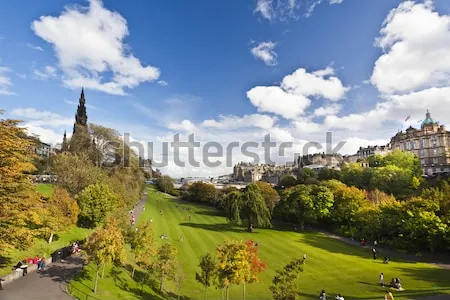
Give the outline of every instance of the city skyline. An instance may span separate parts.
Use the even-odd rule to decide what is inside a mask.
[[[0,101],[7,117],[22,119],[31,133],[39,135],[45,143],[61,143],[65,129],[70,134],[81,88],[85,88],[88,121],[114,128],[130,136],[130,140],[142,143],[171,141],[177,133],[183,141],[192,133],[203,143],[214,141],[224,145],[234,142],[262,141],[268,133],[277,143],[292,142],[294,154],[308,142],[325,143],[326,132],[333,132],[333,145],[346,141],[340,153],[353,154],[362,146],[387,144],[400,128],[418,127],[427,110],[443,125],[449,125],[450,80],[448,58],[450,51],[450,5],[444,1],[376,1],[362,4],[356,1],[281,1],[276,5],[268,0],[242,2],[234,1],[214,5],[206,3],[170,5],[151,2],[133,7],[117,1],[92,0],[30,5],[18,19],[10,19],[15,3],[0,13],[0,22],[8,22],[9,31],[0,31]],[[230,173],[231,168],[181,167],[172,164],[161,170],[175,177],[219,175]],[[235,163],[243,159],[238,154]]]

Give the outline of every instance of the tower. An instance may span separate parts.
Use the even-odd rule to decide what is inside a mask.
[[[63,140],[61,148],[62,153],[63,152],[65,152],[69,150],[68,148],[70,147],[68,147],[67,138],[66,131],[65,131],[63,136]]]
[[[79,100],[79,104],[77,108],[77,112],[75,116],[75,122],[73,131],[74,135],[75,133],[78,129],[79,128],[87,129],[87,116],[85,102],[86,102],[84,92],[84,88],[82,88],[81,94]]]

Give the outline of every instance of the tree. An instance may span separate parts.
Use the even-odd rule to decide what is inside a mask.
[[[264,271],[267,267],[265,263],[259,258],[259,247],[256,242],[252,240],[249,240],[245,242],[246,248],[247,259],[250,265],[250,272],[244,274],[246,275],[244,279],[243,286],[243,299],[245,300],[246,294],[246,284],[256,282],[258,281],[258,274]]]
[[[211,204],[215,203],[216,197],[216,190],[213,184],[206,183],[200,182],[194,182],[193,184],[189,186],[188,191],[188,200],[190,201],[203,203],[207,203]]]
[[[89,228],[93,228],[103,222],[104,219],[110,211],[111,212],[117,205],[117,195],[111,191],[108,185],[102,183],[91,185],[84,189],[76,198],[80,209],[79,218],[79,224]]]
[[[102,279],[104,274],[105,265],[111,262],[123,262],[125,258],[124,248],[125,244],[123,236],[114,219],[110,218],[104,227],[97,229],[88,239],[86,247],[88,255],[88,260],[92,262],[96,265],[96,274],[93,292],[96,293],[97,289],[100,267],[103,266]]]
[[[279,182],[278,185],[278,186],[286,188],[292,187],[296,185],[297,183],[297,179],[292,175],[285,175],[281,177]]]
[[[242,195],[242,206],[240,216],[247,219],[247,224],[248,226],[252,225],[264,227],[271,227],[271,217],[270,212],[266,205],[263,197],[261,194],[261,192],[256,184],[252,183],[253,184],[249,184]]]
[[[225,195],[223,200],[224,204],[225,213],[228,221],[234,224],[240,224],[241,222],[241,218],[240,213],[242,205],[242,194],[243,193],[238,190],[234,190]]]
[[[181,262],[178,262],[176,266],[175,274],[174,277],[174,281],[177,288],[178,300],[182,299],[181,298],[181,289],[185,279],[186,279],[186,275],[183,270],[183,266]]]
[[[140,262],[148,264],[150,258],[154,256],[156,251],[155,246],[154,237],[152,227],[150,221],[141,225],[137,225],[136,230],[131,230],[130,245],[131,249],[133,253],[134,259],[134,263],[132,273],[132,279],[134,276],[136,265]]]
[[[276,270],[276,274],[272,281],[272,284],[269,289],[273,292],[273,298],[276,300],[295,300],[298,293],[297,290],[298,288],[296,282],[299,273],[304,271],[303,270],[304,259],[294,259],[281,270]]]
[[[159,190],[165,193],[169,193],[174,189],[173,180],[168,176],[164,175],[164,176],[159,177],[156,182],[156,184]]]
[[[310,185],[298,185],[285,191],[282,196],[279,209],[282,215],[291,220],[294,220],[300,224],[300,229],[304,231],[305,223],[314,223],[321,219],[326,217],[330,214],[330,210],[334,202],[334,198],[332,193],[326,186]]]
[[[207,293],[208,289],[216,279],[217,277],[217,267],[216,262],[212,255],[208,253],[204,255],[201,258],[199,265],[201,271],[196,273],[196,280],[200,283],[205,287],[205,299],[207,299]]]
[[[93,166],[87,154],[74,154],[66,152],[56,156],[51,167],[52,172],[57,176],[58,180],[62,185],[71,195],[75,196],[88,186],[100,182],[107,182],[107,175],[99,168]]]
[[[272,187],[272,185],[266,182],[259,181],[255,183],[258,187],[269,210],[272,214],[274,206],[279,202],[280,198],[280,197],[276,190]]]
[[[217,272],[218,276],[217,287],[225,288],[226,294],[226,299],[229,300],[229,287],[232,283],[238,285],[244,282],[251,272],[251,265],[249,261],[245,243],[237,241],[226,241],[222,244],[218,245],[216,249],[217,251],[218,267]]]
[[[0,119],[0,249],[6,249],[6,247],[26,248],[32,243],[33,237],[39,233],[37,229],[41,228],[42,217],[46,214],[43,210],[43,204],[39,196],[26,173],[31,173],[35,169],[32,163],[34,156],[32,149],[32,142],[26,135],[26,129],[19,127],[20,121],[7,119]]]
[[[93,141],[92,155],[95,166],[101,166],[105,164],[110,164],[114,162],[118,151],[119,151],[118,146],[120,145],[119,140],[119,133],[114,129],[108,128],[101,125],[90,123],[89,128],[90,134]]]
[[[159,289],[162,293],[164,289],[164,280],[170,280],[174,279],[175,273],[176,263],[176,259],[177,251],[175,247],[165,242],[157,251],[156,261],[154,263],[154,270],[155,270],[160,282],[160,286]]]
[[[50,236],[48,242],[51,243],[55,232],[63,229],[69,225],[77,223],[78,217],[79,209],[78,205],[76,201],[70,197],[69,193],[64,189],[60,187],[56,187],[53,191],[52,194],[46,204],[46,207],[49,213],[45,221],[45,226],[49,228],[50,232]]]

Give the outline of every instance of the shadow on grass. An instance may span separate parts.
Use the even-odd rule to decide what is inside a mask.
[[[450,271],[446,269],[442,268],[431,268],[427,269],[423,268],[407,267],[402,267],[398,269],[405,273],[410,277],[416,280],[424,281],[429,282],[435,284],[435,288],[445,288],[450,290]],[[449,298],[450,300],[450,295]]]
[[[416,290],[418,291],[411,290],[409,291],[407,290],[399,292],[391,291],[396,298],[401,296],[402,297],[408,297],[405,299],[426,300],[446,300],[450,299],[450,295],[444,293],[438,289],[430,289],[428,290]],[[381,288],[381,286],[378,290],[380,295],[375,297],[373,296],[363,296],[363,297],[345,294],[341,295],[346,299],[363,300],[371,300],[384,299],[384,295],[387,288]],[[319,296],[317,295],[299,292],[298,295],[310,299],[319,298]],[[327,290],[327,295],[331,296],[330,299],[334,299],[335,296],[341,292],[332,290],[333,291]],[[436,299],[436,296],[439,296],[443,298]],[[320,292],[318,290],[318,295]]]
[[[181,226],[184,226],[194,228],[201,229],[218,232],[229,232],[244,233],[248,233],[248,231],[244,228],[237,228],[230,224],[209,224],[189,223],[180,223]],[[252,232],[255,233],[259,233],[256,231]]]
[[[215,210],[206,210],[202,211],[199,211],[195,212],[195,214],[209,216],[221,216],[219,217],[226,216],[221,211]]]
[[[124,278],[131,275],[132,266],[128,265],[124,267],[114,266],[110,271],[110,277],[113,278],[114,284],[121,289],[129,292],[133,294],[141,299],[150,300],[160,300],[165,298],[159,295],[151,294],[146,290],[145,291],[145,286],[149,286],[153,291],[156,291],[156,282],[149,277],[147,273],[140,270],[135,270],[135,273],[132,279],[140,286],[138,287],[130,286],[129,282]]]
[[[377,255],[377,259],[373,260],[372,252],[371,248],[363,248],[359,246],[351,245],[343,241],[337,240],[320,233],[312,232],[304,232],[303,237],[299,241],[299,242],[307,244],[311,246],[325,250],[333,254],[337,253],[354,256],[357,256],[361,258],[371,259],[375,263],[382,264],[383,258],[384,256],[388,256],[391,261],[395,261],[405,263],[416,263],[416,261],[406,260],[401,257],[401,254],[394,255],[391,253],[383,253],[383,251],[378,248]]]

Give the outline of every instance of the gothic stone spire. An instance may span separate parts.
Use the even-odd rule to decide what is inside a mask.
[[[86,127],[87,125],[87,116],[85,103],[84,88],[82,88],[81,94],[79,99],[79,103],[75,117],[74,132],[75,133],[76,128],[80,126],[76,126],[79,125]]]

